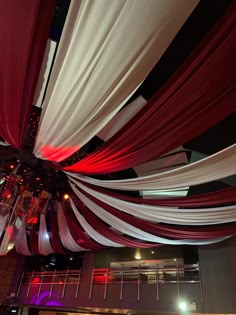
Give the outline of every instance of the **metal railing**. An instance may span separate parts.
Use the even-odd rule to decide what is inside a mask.
[[[66,289],[67,286],[72,285],[76,285],[76,292],[75,297],[77,300],[79,291],[80,279],[80,274],[81,274],[80,270],[71,270],[67,269],[66,271],[61,271],[53,270],[55,271],[27,272],[23,272],[19,285],[18,290],[16,296],[18,296],[23,285],[27,287],[27,291],[26,296],[29,297],[32,286],[37,286],[38,290],[37,296],[40,297],[41,290],[43,285],[50,285],[50,290],[49,297],[51,297],[55,286],[63,286],[61,298],[64,298]]]
[[[108,289],[110,285],[118,285],[120,289],[119,298],[121,301],[123,298],[124,287],[129,284],[134,285],[137,289],[137,300],[140,301],[141,295],[141,289],[142,285],[149,285],[155,288],[156,292],[156,301],[159,301],[159,292],[160,286],[166,284],[175,285],[178,298],[181,296],[181,284],[198,284],[200,292],[201,299],[203,303],[202,283],[201,283],[199,265],[195,264],[196,265],[180,265],[160,267],[158,265],[154,267],[148,268],[142,265],[135,268],[129,268],[125,267],[121,268],[106,268],[94,269],[92,270],[91,279],[86,279],[86,283],[90,281],[89,299],[93,299],[93,290],[94,286],[102,286],[104,299],[107,299]],[[37,295],[39,298],[43,286],[46,285],[50,286],[49,293],[49,297],[50,299],[56,286],[62,286],[61,294],[61,298],[64,298],[67,286],[74,285],[75,286],[75,298],[78,299],[81,270],[71,270],[67,269],[66,271],[53,271],[29,272],[23,273],[20,282],[16,296],[19,296],[22,287],[24,286],[27,298],[29,296],[33,286],[35,291],[35,285],[37,288]]]
[[[152,268],[147,268],[141,265],[137,268],[127,268],[113,269],[109,268],[93,269],[90,287],[89,299],[92,299],[93,287],[95,285],[104,285],[104,300],[107,296],[108,285],[113,284],[120,285],[120,300],[124,299],[123,298],[123,289],[125,285],[129,284],[133,284],[137,286],[137,300],[140,301],[140,290],[142,284],[155,285],[156,287],[156,298],[159,302],[159,285],[166,284],[171,284],[176,285],[178,298],[180,295],[180,285],[183,284],[190,283],[194,284],[195,283],[199,284],[202,299],[202,287],[200,277],[199,267],[196,263],[195,265],[185,265],[161,267],[157,266]]]

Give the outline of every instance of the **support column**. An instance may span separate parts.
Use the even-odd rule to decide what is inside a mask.
[[[204,304],[203,308],[204,312],[215,313],[235,313],[236,307],[236,300],[235,296],[236,292],[236,240],[230,238],[229,240],[212,245],[204,246],[199,247],[199,260],[201,271],[202,284],[203,290]]]
[[[94,258],[95,254],[90,252],[84,254],[82,269],[82,272],[80,280],[79,297],[79,301],[81,306],[84,305],[84,306],[88,304],[89,300],[89,296],[91,281],[92,273],[94,265]]]

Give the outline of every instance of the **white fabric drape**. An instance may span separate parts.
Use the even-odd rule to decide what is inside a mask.
[[[72,173],[67,173],[72,177],[83,181],[95,185],[112,189],[125,190],[144,190],[167,189],[177,188],[195,185],[217,180],[236,174],[236,144],[235,144],[217,153],[199,161],[176,169],[158,174],[137,178],[117,180],[99,180]]]
[[[146,1],[140,0],[108,0],[92,1],[85,0],[79,1],[72,1],[60,43],[53,71],[49,83],[46,95],[38,133],[34,150],[35,155],[48,160],[61,161],[69,156],[85,144],[103,128],[122,107],[130,96],[146,77],[167,48],[179,30],[199,1],[195,0],[150,0]]]
[[[84,195],[75,189],[75,191],[78,196],[91,211],[102,220],[117,230],[125,234],[144,241],[172,245],[179,245],[183,244],[188,245],[198,245],[209,244],[221,241],[226,238],[219,238],[204,240],[172,240],[163,238],[146,232],[131,225],[109,213],[92,201],[90,200]]]
[[[0,145],[3,146],[9,146],[9,143],[5,142],[0,140]]]
[[[5,255],[12,249],[12,247],[10,248],[8,247],[13,236],[13,234],[14,226],[12,225],[8,225],[6,229],[0,246],[0,256],[4,256]]]
[[[27,256],[32,256],[32,255],[28,247],[27,240],[26,230],[26,226],[25,222],[22,222],[21,226],[17,235],[15,243],[17,253],[20,254]]]
[[[85,249],[78,245],[73,238],[69,230],[63,211],[61,204],[62,203],[58,203],[58,221],[59,235],[62,243],[65,248],[76,252],[81,251],[85,251]]]
[[[38,246],[40,254],[44,255],[48,255],[53,253],[54,251],[50,243],[49,235],[47,229],[45,217],[45,215],[41,214],[40,217],[40,224],[38,238]]]
[[[0,215],[0,239],[1,237],[3,232],[8,218],[9,214],[4,214],[6,215],[1,216],[3,215]]]
[[[105,246],[118,247],[123,247],[123,246],[110,240],[103,236],[94,229],[79,212],[74,203],[72,199],[70,199],[70,203],[73,211],[78,221],[88,235],[97,242]]]
[[[236,221],[236,205],[232,206],[224,207],[207,208],[195,209],[182,209],[171,207],[152,206],[150,205],[137,204],[121,200],[104,194],[96,191],[85,186],[77,182],[77,186],[103,202],[119,210],[129,214],[133,215],[142,219],[152,221],[157,223],[159,222],[172,224],[185,225],[207,225],[218,224]],[[72,183],[72,187],[77,195],[80,197],[83,195],[76,189]]]
[[[133,117],[147,102],[142,96],[139,96],[127,106],[114,116],[105,126],[97,135],[102,140],[106,141],[112,137],[115,134]]]

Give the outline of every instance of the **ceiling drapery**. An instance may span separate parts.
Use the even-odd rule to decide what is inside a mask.
[[[16,251],[20,254],[27,256],[31,256],[32,254],[29,249],[27,241],[26,226],[25,222],[23,221],[17,236],[16,239],[15,245],[16,247]]]
[[[50,217],[49,223],[50,222],[51,233],[49,237],[50,237],[50,242],[52,246],[52,247],[56,253],[62,254],[64,255],[69,253],[69,250],[66,249],[66,247],[64,247],[62,241],[61,237],[58,237],[59,233],[59,228],[57,216],[56,212],[54,210],[54,206],[52,203],[49,207]]]
[[[125,190],[134,190],[167,189],[176,188],[200,184],[221,179],[236,173],[236,144],[235,144],[225,149],[199,161],[168,171],[152,175],[142,177],[118,180],[100,180],[76,174],[69,173],[69,177],[72,181],[76,179],[95,185],[112,189]]]
[[[222,150],[191,164],[190,152],[183,148],[185,142],[196,137],[225,118],[236,110],[235,67],[236,37],[236,3],[232,4],[178,70],[148,102],[142,97],[130,98],[168,47],[174,37],[197,4],[198,0],[151,0],[147,3],[141,0],[116,0],[72,1],[47,87],[38,132],[34,119],[30,120],[31,149],[26,144],[27,140],[26,131],[34,93],[56,2],[23,0],[18,11],[16,1],[9,4],[2,4],[0,27],[1,52],[3,57],[0,62],[0,133],[3,156],[15,156],[15,161],[9,159],[7,168],[1,164],[1,172],[0,245],[0,255],[5,255],[15,243],[18,252],[24,255],[58,253],[62,254],[122,246],[145,248],[165,245],[201,245],[215,243],[236,234],[236,187],[224,188],[207,193],[192,196],[170,198],[171,192],[223,179],[228,185],[232,182],[229,176],[236,174],[236,144],[231,143]],[[156,192],[155,199],[143,199],[139,194],[152,190]],[[21,148],[20,153],[11,147]],[[11,93],[13,85],[16,93]],[[95,178],[88,175],[100,175]],[[63,199],[63,193],[69,194]],[[56,164],[47,161],[61,162]],[[19,32],[13,33],[17,27]]]
[[[52,248],[47,230],[46,223],[45,215],[41,214],[40,217],[40,224],[38,236],[38,244],[39,252],[44,255],[48,255],[54,252],[53,248]]]
[[[144,229],[139,227],[139,228],[132,225],[112,214],[106,211],[96,203],[92,201],[84,195],[79,192],[75,190],[76,193],[86,206],[97,216],[112,227],[121,232],[135,238],[148,242],[153,242],[171,245],[175,245],[186,244],[184,245],[196,244],[200,245],[213,243],[222,240],[222,238],[211,239],[205,240],[189,240],[185,239],[181,240],[181,239],[176,240],[166,239],[162,237],[151,234],[142,230]],[[155,246],[155,243],[150,246],[148,247]],[[148,217],[145,218],[148,219]]]
[[[84,229],[85,232],[93,239],[98,243],[103,245],[105,246],[115,247],[119,247],[123,246],[110,240],[97,232],[86,220],[77,209],[72,199],[70,199],[71,207],[76,217],[76,218],[80,224]]]
[[[173,207],[187,207],[191,208],[198,207],[211,206],[215,206],[223,204],[236,203],[236,187],[232,187],[219,190],[208,193],[193,196],[181,197],[166,197],[162,199],[143,199],[143,198],[126,195],[120,193],[114,192],[111,190],[105,189],[98,186],[94,186],[83,182],[83,185],[94,190],[110,196],[115,198],[118,200],[122,200],[138,204],[151,205]]]
[[[236,67],[236,61],[234,57],[236,52],[236,39],[235,16],[233,12],[228,12],[215,26],[194,51],[182,66],[143,108],[117,133],[96,151],[75,164],[65,167],[64,170],[78,172],[84,174],[101,174],[105,172],[113,172],[130,168],[162,155],[197,136],[236,110],[235,97],[236,99],[235,75],[232,69]]]
[[[97,192],[81,184],[77,183],[77,186],[83,190],[86,190],[90,195],[103,202],[119,210],[133,215],[140,218],[149,220],[157,223],[158,222],[183,225],[207,225],[231,222],[235,221],[236,206],[219,207],[201,208],[202,209],[196,208],[181,208],[159,206],[136,204],[114,198],[110,196]],[[80,192],[72,185],[73,189],[80,198],[84,198],[81,192]]]
[[[1,215],[0,216],[0,239],[2,235],[2,234],[4,231],[5,226],[8,218],[9,217],[8,212],[7,214]]]
[[[87,193],[88,192],[83,193],[96,203],[100,205],[103,209],[117,217],[122,220],[138,228],[158,236],[176,239],[187,239],[191,240],[215,238],[218,237],[234,235],[235,231],[236,225],[235,223],[225,225],[203,226],[177,226],[175,225],[154,223],[149,221],[143,220],[130,214],[122,212],[115,208],[110,206]],[[84,215],[88,218],[88,213]],[[97,225],[94,223],[95,227]]]
[[[13,0],[11,1],[1,1],[0,6],[0,56],[0,98],[1,102],[0,111],[0,135],[11,145],[18,148],[22,146],[28,124],[29,117],[32,106],[34,93],[46,45],[56,3],[56,0],[49,1],[37,0],[33,1],[25,0],[19,1]]]
[[[177,2],[171,0],[159,1],[151,0],[147,2],[140,0],[133,1],[119,0],[88,1],[84,1],[73,1],[58,52],[56,62],[44,103],[39,130],[34,151],[37,156],[49,160],[60,161],[66,158],[79,149],[101,130],[122,107],[130,96],[145,78],[152,68],[160,58],[180,28],[197,4],[198,0],[181,0]]]
[[[75,241],[71,234],[64,214],[63,211],[61,203],[58,203],[58,217],[57,215],[58,220],[59,234],[62,243],[65,248],[71,251],[80,252],[78,251],[83,251],[86,249],[81,246],[77,244],[76,239]]]

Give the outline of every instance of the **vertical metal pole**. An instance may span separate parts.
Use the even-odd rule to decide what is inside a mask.
[[[105,280],[104,295],[104,299],[108,298],[107,297],[107,293],[108,279],[108,268],[105,275]]]
[[[138,287],[138,301],[140,301],[140,266],[139,264],[138,275],[138,283],[137,281]]]
[[[62,299],[64,299],[66,287],[68,275],[69,268],[68,266],[66,273],[65,280],[63,288],[62,297]]]
[[[204,303],[203,289],[202,284],[201,270],[200,263],[198,264],[199,278],[200,292],[201,298],[201,302]]]
[[[159,279],[158,266],[155,268],[157,268],[156,271],[156,297],[158,303],[159,301]]]
[[[56,269],[55,269],[53,274],[51,287],[50,290],[49,298],[51,298],[53,290],[54,285],[54,281],[56,273]]]
[[[30,291],[32,283],[32,282],[34,275],[34,270],[31,275],[30,281],[27,292],[27,298],[29,295]]]
[[[93,287],[94,273],[94,269],[93,267],[91,280],[90,287],[89,299],[93,298],[92,297],[92,291]]]
[[[78,280],[77,285],[75,298],[77,299],[78,297],[79,288],[80,284],[80,272],[81,272],[79,269]]]
[[[41,292],[42,282],[43,284],[44,275],[45,271],[43,271],[41,278],[41,282],[40,283],[38,292],[37,297],[39,297]]]
[[[9,206],[9,208],[12,208],[12,211],[8,218],[7,223],[6,221],[5,227],[8,227],[11,223],[12,218],[15,213],[16,207],[18,203],[18,201],[20,198],[20,196],[18,196],[19,192],[19,188],[18,191],[13,203],[13,206]]]
[[[24,275],[24,271],[23,270],[21,277],[17,291],[16,296],[17,297],[18,297],[20,290]]]
[[[176,273],[177,287],[177,294],[179,300],[180,297],[180,291],[179,276],[179,267],[178,262],[177,260],[176,267]]]
[[[123,298],[123,291],[124,277],[124,271],[122,267],[121,276],[121,281],[120,285],[121,283],[120,288],[120,300],[124,299]]]

